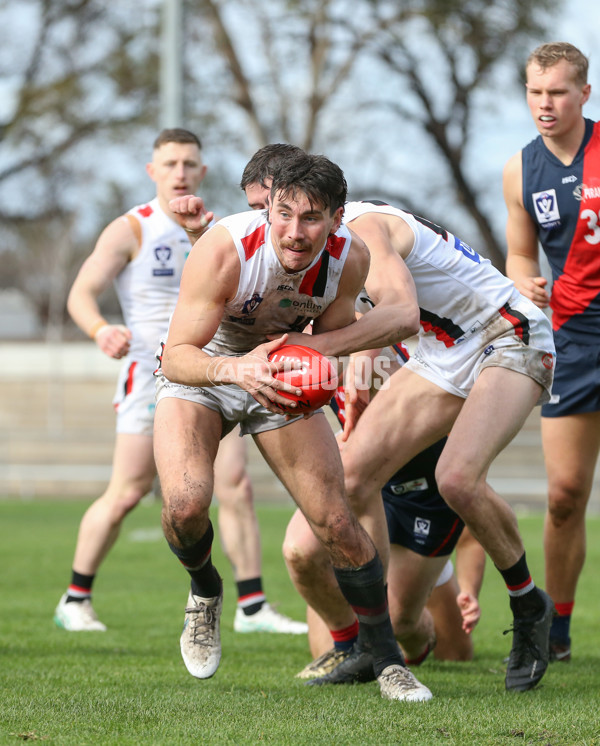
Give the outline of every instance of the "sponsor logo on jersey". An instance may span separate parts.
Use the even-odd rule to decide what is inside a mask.
[[[320,313],[322,306],[313,302],[312,300],[302,301],[287,298],[283,298],[279,303],[279,307],[284,308],[288,308],[292,307],[297,310],[302,310],[311,313]]]
[[[494,345],[488,345],[484,350],[483,354],[487,356],[493,353],[495,349]]]
[[[256,318],[246,317],[241,318],[229,315],[228,319],[230,322],[239,323],[245,325],[254,325],[256,321]]]
[[[556,226],[560,221],[560,216],[555,188],[549,190],[533,193],[532,198],[535,213],[539,224],[545,227],[550,228]]]
[[[277,287],[277,291],[284,292],[289,292],[294,290],[294,287],[289,285],[282,284]]]
[[[553,369],[554,363],[554,359],[552,354],[548,353],[547,353],[542,356],[542,363],[545,368],[549,370]]]
[[[416,537],[421,536],[428,536],[430,532],[431,524],[430,520],[418,517],[415,517],[414,528],[414,534]]]
[[[577,176],[573,175],[572,175],[567,176],[562,178],[562,183],[565,184],[572,183],[576,181],[577,181]]]
[[[262,303],[263,299],[258,293],[254,293],[250,299],[245,301],[242,308],[242,313],[248,315],[256,311],[260,304]]]
[[[600,187],[595,186],[593,187],[589,187],[584,184],[582,184],[578,190],[578,197],[577,197],[580,201],[584,201],[594,199],[600,197]]]
[[[171,247],[164,245],[160,245],[154,248],[154,254],[156,259],[160,266],[153,269],[152,273],[154,277],[165,276],[174,276],[174,268],[171,266],[167,266],[170,264],[173,253]]]

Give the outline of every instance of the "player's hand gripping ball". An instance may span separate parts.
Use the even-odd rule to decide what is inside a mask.
[[[317,351],[301,345],[284,345],[269,355],[269,360],[277,362],[282,360],[289,363],[284,369],[275,373],[274,377],[302,390],[302,394],[298,396],[292,393],[281,391],[277,392],[283,396],[297,402],[297,406],[293,408],[281,407],[291,414],[303,414],[316,410],[328,403],[335,394],[338,383],[337,371],[329,359]],[[299,361],[302,367],[294,367]]]

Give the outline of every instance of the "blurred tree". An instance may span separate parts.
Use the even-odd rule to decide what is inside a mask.
[[[511,89],[518,95],[519,71],[530,47],[542,40],[553,10],[562,0],[295,0],[184,0],[184,125],[201,134],[209,170],[202,192],[219,215],[246,207],[237,184],[245,162],[257,148],[269,142],[285,141],[328,154],[345,169],[353,198],[379,197],[443,223],[503,268],[502,239],[490,220],[489,194],[500,195],[500,169],[489,175],[481,158],[481,110],[493,106],[505,110]],[[162,0],[121,0],[118,4],[92,0],[21,0],[17,8],[11,0],[0,0],[0,246],[4,271],[0,286],[20,286],[35,302],[41,319],[58,318],[56,294],[68,286],[103,225],[126,208],[153,195],[143,168],[159,119],[158,78]],[[69,250],[55,253],[50,242],[68,240]],[[50,275],[60,266],[65,276],[57,283]],[[502,102],[493,99],[495,89],[502,88]]]
[[[402,0],[268,0],[199,0],[196,12],[190,14],[188,30],[192,39],[189,62],[198,57],[192,49],[206,44],[206,21],[212,25],[211,64],[197,67],[206,94],[189,105],[210,108],[220,123],[220,135],[251,153],[256,146],[279,140],[293,142],[311,151],[320,148],[344,165],[354,196],[381,196],[410,210],[427,214],[464,235],[464,219],[472,224],[479,250],[503,270],[504,262],[503,242],[490,225],[482,199],[487,189],[470,160],[477,141],[475,116],[482,103],[482,95],[503,79],[503,86],[516,83],[533,39],[541,37],[558,0]],[[394,174],[394,160],[403,160],[406,165]],[[358,161],[359,168],[345,167]]]
[[[51,309],[57,309],[56,288],[66,288],[83,256],[90,250],[93,233],[97,230],[97,212],[102,212],[107,191],[95,188],[99,173],[108,167],[104,159],[111,150],[116,173],[108,175],[108,180],[120,181],[118,149],[135,133],[156,120],[158,59],[156,40],[159,23],[159,1],[147,3],[142,15],[134,3],[106,3],[99,0],[22,0],[18,8],[8,0],[0,0],[0,76],[3,96],[0,111],[0,224],[2,231],[0,250],[11,273],[1,284],[17,286],[35,302],[41,321],[46,322]],[[52,242],[65,239],[76,248],[56,263],[59,248]],[[57,283],[56,272],[67,274]]]

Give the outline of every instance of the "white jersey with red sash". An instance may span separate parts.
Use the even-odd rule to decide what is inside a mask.
[[[299,272],[289,273],[284,270],[272,244],[270,226],[264,214],[253,210],[227,217],[216,223],[228,230],[235,244],[241,267],[237,294],[226,304],[221,322],[212,340],[204,349],[210,354],[221,355],[225,354],[242,355],[268,340],[267,335],[279,335],[291,331],[301,331],[314,319],[321,315],[336,297],[339,283],[351,243],[351,233],[343,226],[334,234],[329,236],[325,245],[309,267]]]

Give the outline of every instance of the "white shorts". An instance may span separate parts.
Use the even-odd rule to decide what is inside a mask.
[[[551,324],[544,312],[515,290],[510,300],[482,330],[459,344],[447,347],[430,334],[420,336],[417,346],[405,367],[422,376],[446,391],[462,398],[467,397],[481,371],[488,366],[504,367],[521,373],[531,378],[544,388],[537,404],[543,404],[549,400],[554,371],[555,353]]]
[[[209,387],[192,387],[174,383],[161,374],[156,377],[156,403],[165,398],[177,398],[200,404],[220,414],[223,428],[222,437],[228,434],[239,422],[241,435],[254,434],[280,428],[300,419],[301,415],[288,420],[284,414],[273,414],[260,404],[247,392],[235,385],[225,385]]]
[[[447,583],[452,577],[454,570],[452,560],[448,559],[442,570],[439,575],[434,587],[439,587]]]
[[[140,360],[133,360],[127,357],[120,373],[115,394],[113,399],[113,403],[117,416],[117,422],[116,429],[117,433],[147,435],[151,437],[153,433],[153,427],[155,407],[155,382],[153,374],[156,367],[156,359]]]

